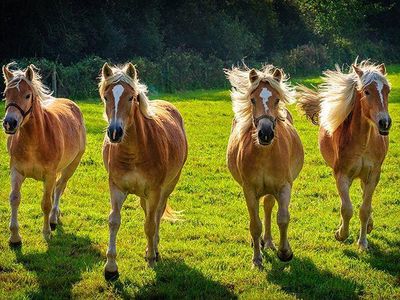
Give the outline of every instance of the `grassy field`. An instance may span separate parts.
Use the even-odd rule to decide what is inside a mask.
[[[129,196],[124,206],[117,247],[120,279],[113,283],[107,283],[102,277],[108,238],[108,218],[109,208],[107,176],[100,156],[105,123],[102,118],[103,105],[97,100],[79,102],[86,120],[88,135],[87,151],[78,170],[72,178],[61,201],[62,222],[48,244],[42,238],[41,183],[28,179],[23,186],[19,220],[23,244],[20,250],[11,250],[8,245],[8,226],[10,211],[8,203],[9,185],[8,157],[5,149],[6,137],[0,133],[0,280],[0,298],[89,298],[93,299],[116,298],[225,298],[274,299],[301,298],[309,299],[400,298],[400,121],[400,66],[389,68],[392,85],[390,112],[394,123],[390,136],[390,148],[373,201],[375,230],[369,235],[370,249],[369,253],[359,253],[356,244],[359,227],[357,208],[352,219],[350,238],[344,243],[336,242],[334,232],[339,223],[339,201],[330,169],[324,163],[317,146],[317,127],[311,125],[292,108],[296,126],[305,147],[305,165],[294,186],[290,211],[289,237],[295,258],[288,264],[281,263],[272,251],[264,253],[264,272],[251,269],[252,252],[248,227],[249,220],[242,191],[230,175],[225,164],[225,154],[232,116],[231,105],[228,91],[198,91],[159,96],[172,101],[180,110],[185,120],[189,144],[189,156],[179,183],[169,202],[176,210],[184,210],[185,221],[173,224],[162,222],[160,250],[164,260],[153,269],[149,269],[144,261],[145,239],[143,228],[144,216],[136,196]],[[352,188],[353,204],[356,209],[361,201],[360,185],[356,181]],[[297,79],[296,82],[317,83],[318,78]],[[277,225],[273,223],[275,241],[279,238]],[[0,111],[4,111],[4,104],[0,105]],[[274,221],[277,215],[274,207]]]

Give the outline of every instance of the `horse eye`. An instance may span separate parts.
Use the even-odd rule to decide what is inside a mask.
[[[257,103],[256,102],[255,98],[251,98],[252,105],[253,104]]]
[[[105,96],[104,99],[107,103],[108,101],[108,100]]]
[[[368,90],[365,90],[365,95],[368,95],[366,96],[370,95],[370,92]]]
[[[25,96],[25,99],[29,99],[30,98],[30,94],[29,94]]]
[[[132,102],[134,97],[132,96],[131,96],[128,101],[131,102]]]
[[[278,97],[275,102],[275,105],[278,105],[280,100]]]

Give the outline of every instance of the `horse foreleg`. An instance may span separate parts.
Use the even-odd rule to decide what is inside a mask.
[[[349,190],[351,183],[348,177],[341,175],[336,175],[336,181],[337,189],[341,199],[341,224],[339,229],[335,233],[335,238],[339,241],[343,241],[347,239],[349,235],[349,223],[351,218],[353,214],[353,209],[349,194]]]
[[[50,220],[49,216],[52,204],[52,198],[56,181],[56,175],[46,176],[44,183],[44,192],[42,200],[42,205],[41,203],[44,219],[43,227],[42,234],[43,232],[43,237],[47,240],[49,239],[51,235]]]
[[[259,201],[253,191],[248,190],[244,187],[244,194],[250,218],[250,232],[252,237],[253,247],[253,257],[252,261],[254,266],[260,269],[262,268],[262,259],[260,247],[260,239],[262,231],[262,225],[261,221],[259,217]]]
[[[22,184],[25,179],[25,177],[18,172],[15,168],[11,168],[11,192],[9,198],[11,210],[11,215],[9,229],[10,227],[11,235],[9,240],[10,246],[17,246],[21,245],[21,237],[19,233],[18,214],[18,209],[20,204],[21,196],[20,191]]]
[[[360,250],[368,250],[368,244],[366,236],[372,229],[371,209],[372,203],[372,197],[375,189],[379,181],[380,173],[376,173],[369,176],[368,180],[362,180],[363,197],[363,201],[359,211],[360,223],[361,223],[360,232],[358,243]]]
[[[109,244],[107,252],[107,261],[105,267],[105,280],[112,280],[118,278],[118,267],[116,261],[117,252],[116,249],[116,239],[117,235],[121,222],[121,211],[123,203],[125,200],[127,195],[118,189],[111,181],[109,183],[110,193],[111,211],[109,215]]]
[[[273,195],[266,195],[264,198],[264,227],[265,225],[264,241],[263,239],[265,249],[275,249],[275,246],[272,240],[271,227],[271,218],[272,210],[274,206],[275,202],[275,199]]]
[[[157,234],[156,236],[157,228],[157,218],[158,214],[157,211],[160,204],[161,199],[159,190],[155,191],[151,191],[148,196],[146,200],[146,205],[145,220],[144,229],[146,236],[147,240],[146,259],[150,267],[153,267],[155,263],[157,258],[156,253],[156,242]]]
[[[279,247],[277,255],[281,261],[290,261],[293,257],[293,253],[290,247],[287,235],[288,227],[290,219],[289,206],[291,195],[291,188],[290,184],[286,184],[279,193],[278,200],[277,225],[278,224],[280,232],[280,238]]]

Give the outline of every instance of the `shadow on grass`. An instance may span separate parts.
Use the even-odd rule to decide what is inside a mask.
[[[201,272],[188,266],[183,261],[164,259],[153,268],[156,274],[156,280],[142,287],[133,296],[125,287],[136,285],[129,280],[119,281],[110,283],[115,293],[126,299],[155,299],[237,299],[237,297],[228,287],[216,282],[202,274]]]
[[[358,299],[363,293],[364,288],[355,282],[335,275],[328,271],[319,269],[313,262],[313,261],[307,258],[298,258],[294,257],[290,263],[283,263],[276,259],[271,259],[272,270],[267,272],[267,280],[280,286],[281,286],[282,290],[299,298],[308,299]]]
[[[26,269],[36,274],[39,285],[39,291],[29,294],[27,298],[40,299],[71,299],[73,285],[81,280],[81,273],[102,261],[100,253],[97,249],[93,248],[91,240],[87,238],[78,237],[73,234],[65,234],[59,224],[57,228],[48,244],[48,250],[45,252],[37,252],[24,254],[24,246],[21,248],[14,249],[17,261],[23,264]]]
[[[398,278],[400,279],[400,254],[399,243],[390,241],[383,237],[380,237],[387,243],[390,248],[391,249],[385,250],[380,249],[378,245],[370,241],[369,242],[369,251],[366,253],[360,253],[359,251],[351,250],[344,250],[344,254],[349,257],[357,259],[369,264],[372,268],[380,270],[384,272],[388,273],[393,276],[399,276]]]

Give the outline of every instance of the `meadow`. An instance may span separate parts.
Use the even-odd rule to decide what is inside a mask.
[[[129,196],[124,205],[117,244],[120,278],[114,282],[106,282],[102,276],[108,240],[108,226],[109,200],[107,174],[102,164],[101,151],[104,133],[103,106],[99,99],[78,100],[86,121],[88,136],[87,150],[77,171],[69,182],[61,201],[62,221],[48,244],[42,237],[41,231],[43,219],[41,210],[42,184],[33,180],[26,180],[22,190],[22,201],[19,212],[20,231],[23,241],[22,249],[11,250],[8,244],[10,211],[8,201],[10,186],[5,133],[0,135],[0,299],[46,299],[83,298],[98,299],[155,298],[191,299],[208,298],[289,299],[293,298],[316,299],[387,299],[400,298],[400,107],[400,66],[391,66],[388,70],[392,87],[390,109],[393,125],[390,135],[390,149],[383,166],[383,172],[373,200],[374,231],[369,235],[370,251],[366,253],[359,252],[356,244],[359,228],[358,210],[361,200],[361,190],[358,180],[354,183],[351,192],[355,212],[351,224],[351,235],[345,243],[335,241],[334,232],[339,223],[340,205],[331,171],[325,164],[318,150],[317,135],[318,128],[307,121],[293,106],[289,108],[294,115],[295,125],[302,140],[305,151],[305,165],[294,185],[290,209],[289,240],[295,256],[290,263],[281,263],[273,251],[264,252],[264,271],[251,269],[252,252],[248,227],[249,219],[242,191],[232,178],[226,166],[225,155],[233,113],[228,90],[211,90],[152,95],[152,98],[162,98],[173,102],[183,115],[189,142],[189,155],[180,180],[169,201],[174,210],[184,210],[184,220],[176,223],[162,222],[160,249],[163,260],[150,270],[144,259],[146,242],[143,228],[144,216],[137,197]],[[275,242],[279,238],[275,207],[273,213],[273,234]],[[318,82],[319,78],[299,78],[292,81],[309,84]],[[4,104],[0,103],[0,112],[4,113]]]

